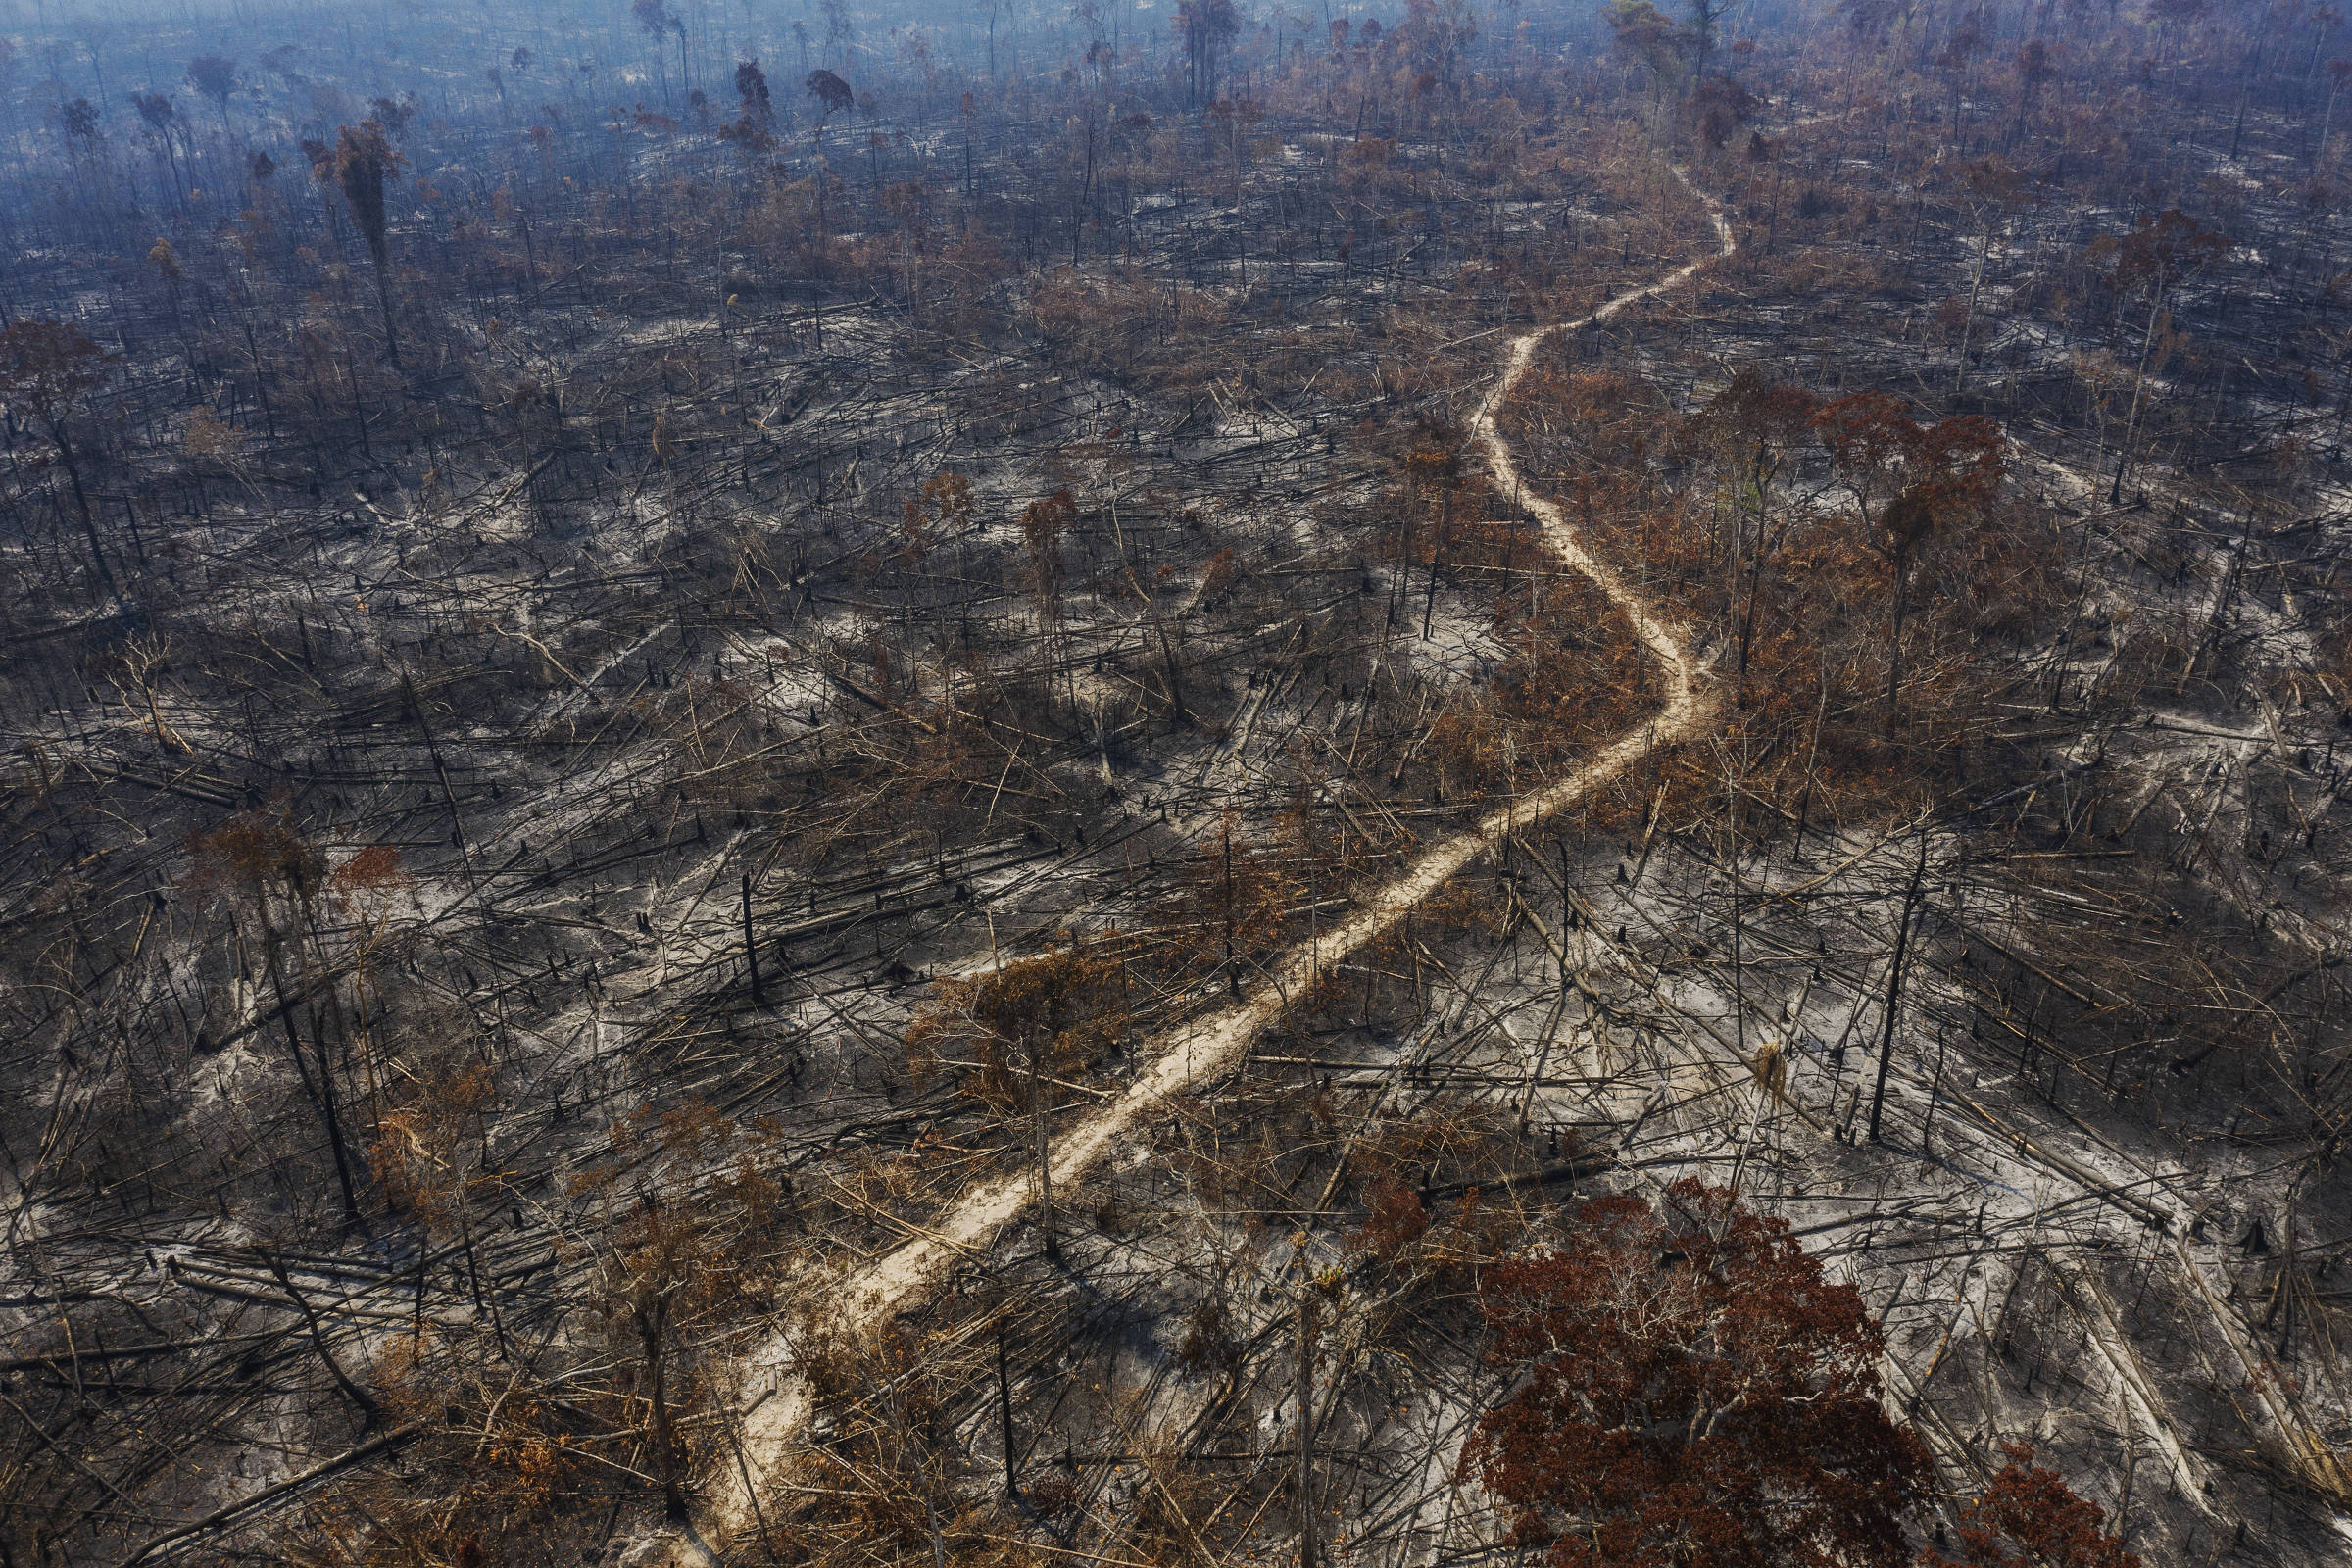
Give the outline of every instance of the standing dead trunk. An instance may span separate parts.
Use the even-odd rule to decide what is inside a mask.
[[[675,1449],[672,1418],[666,1392],[665,1334],[669,1303],[667,1290],[660,1290],[641,1298],[633,1310],[647,1371],[657,1471],[662,1491],[665,1513],[670,1523],[681,1525],[688,1521],[689,1512]]]
[[[1008,1504],[1017,1506],[1020,1496],[1017,1480],[1018,1462],[1004,1326],[1001,1320],[996,1329],[996,1365],[1001,1424],[1002,1450],[1005,1495]]]
[[[1231,820],[1228,816],[1223,830],[1224,957],[1229,995],[1237,1000],[1241,995],[1236,945],[1236,915]]]
[[[1316,1319],[1312,1283],[1301,1285],[1298,1312],[1296,1385],[1297,1419],[1296,1432],[1296,1508],[1299,1540],[1298,1568],[1318,1568],[1317,1526],[1313,1482],[1313,1370]]]
[[[1903,635],[1907,611],[1910,564],[1908,548],[1898,546],[1894,563],[1888,678],[1886,702],[1885,733],[1890,740],[1895,733],[1899,718],[1899,689],[1901,685]]]
[[[379,239],[371,240],[370,249],[380,315],[386,337],[387,358],[396,369],[402,368],[388,287],[388,247]]]
[[[750,992],[756,1004],[764,1004],[752,913],[751,895],[751,874],[745,871],[741,878],[741,914]]]
[[[1883,1102],[1897,1029],[1910,930],[1923,884],[1927,850],[1923,822],[1917,860],[1902,903],[1891,960],[1883,1025],[1882,1042],[1874,1088],[1869,1132],[1871,1142],[1881,1141]]]
[[[48,420],[52,440],[58,450],[61,464],[65,466],[92,561],[100,582],[111,597],[119,599],[120,593],[105,559],[82,478],[78,459],[67,433],[64,417],[58,416]]]
[[[398,369],[401,365],[389,294],[389,252],[384,191],[387,179],[395,175],[403,161],[373,120],[356,127],[344,126],[340,133],[336,161],[336,175],[370,254],[390,363]]]
[[[1967,301],[1962,337],[1960,341],[1953,392],[1955,398],[1959,397],[1965,388],[1974,318],[1987,263],[1993,225],[1987,220],[1981,242]]]
[[[2137,423],[2143,407],[2145,382],[2162,309],[2164,290],[2160,285],[2152,293],[2150,310],[2143,337],[2143,346],[2135,373],[2133,393],[2117,467],[2111,484],[2109,506],[2122,506],[2122,485],[2134,455]]]
[[[1033,1120],[1034,1152],[1038,1186],[1039,1223],[1043,1254],[1050,1259],[1057,1259],[1059,1255],[1053,1197],[1050,1131],[1042,1057],[1047,1047],[1032,1035],[1028,1049],[1029,1083]]]
[[[356,1195],[356,1185],[337,1111],[330,1063],[321,1051],[317,1061],[320,1073],[315,1084],[294,1020],[293,1004],[286,991],[279,956],[279,939],[265,917],[262,921],[264,956],[277,1013],[300,1079],[318,1106],[326,1132],[348,1223],[356,1228],[364,1218]]]

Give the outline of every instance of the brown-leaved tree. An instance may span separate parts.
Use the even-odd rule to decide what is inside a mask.
[[[1933,1548],[1921,1555],[1922,1568],[2140,1568],[2141,1559],[2105,1529],[2101,1509],[2078,1495],[2055,1472],[2033,1464],[2034,1449],[2028,1445],[2013,1442],[2002,1445],[2008,1462],[1962,1516],[1958,1527],[1959,1550],[1954,1556]]]
[[[1817,1568],[1901,1565],[1911,1556],[1903,1527],[1930,1473],[1925,1448],[1881,1407],[1881,1337],[1853,1285],[1832,1285],[1783,1222],[1745,1210],[1731,1192],[1687,1179],[1674,1185],[1662,1210],[1625,1195],[1585,1203],[1559,1249],[1491,1270],[1482,1285],[1483,1309],[1495,1337],[1490,1356],[1516,1374],[1512,1394],[1483,1418],[1465,1452],[1465,1470],[1505,1507],[1513,1544],[1543,1548],[1553,1568]]]

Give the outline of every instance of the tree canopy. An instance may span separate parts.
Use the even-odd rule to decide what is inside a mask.
[[[1626,1195],[1589,1201],[1558,1248],[1489,1272],[1481,1302],[1495,1336],[1491,1358],[1515,1373],[1513,1392],[1478,1424],[1464,1466],[1506,1509],[1514,1544],[1543,1547],[1554,1568],[1827,1568],[1831,1564],[1896,1566],[1910,1558],[1904,1528],[1930,1473],[1923,1446],[1884,1412],[1878,1367],[1883,1343],[1852,1285],[1832,1285],[1783,1222],[1747,1211],[1730,1191],[1682,1180],[1661,1208]]]

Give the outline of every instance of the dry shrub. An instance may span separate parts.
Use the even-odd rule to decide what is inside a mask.
[[[1001,1507],[1001,1490],[969,1486],[977,1462],[958,1436],[959,1413],[984,1394],[991,1371],[977,1321],[827,1333],[806,1325],[797,1366],[811,1388],[819,1439],[799,1456],[760,1500],[767,1559],[796,1568],[848,1568],[883,1559],[930,1563],[937,1548],[960,1568],[1026,1568],[1045,1560],[1015,1540],[1022,1526]]]
[[[1526,1234],[1530,1214],[1508,1195],[1507,1179],[1520,1164],[1524,1144],[1498,1107],[1440,1095],[1410,1116],[1377,1123],[1357,1143],[1352,1160],[1359,1171],[1358,1201],[1365,1215],[1347,1239],[1349,1250],[1378,1261],[1410,1288],[1453,1288],[1467,1283],[1472,1272],[1508,1254]]]
[[[1508,1161],[1520,1145],[1515,1131],[1495,1107],[1441,1095],[1430,1100],[1410,1116],[1383,1120],[1371,1127],[1357,1145],[1356,1156],[1365,1170],[1411,1177],[1417,1186],[1447,1179],[1466,1181],[1494,1180],[1506,1173]]]
[[[1119,267],[1102,275],[1059,270],[1031,285],[1016,317],[1022,326],[1052,345],[1056,356],[1090,372],[1145,386],[1199,385],[1200,358],[1227,341],[1228,307],[1209,295],[1182,286],[1173,293],[1133,267]]]
[[[429,1329],[421,1336],[398,1335],[377,1356],[374,1381],[383,1422],[421,1428],[396,1471],[366,1469],[318,1499],[311,1520],[313,1537],[325,1544],[301,1559],[338,1568],[394,1568],[418,1563],[569,1564],[579,1560],[576,1528],[592,1517],[600,1489],[600,1422],[585,1420],[579,1406],[516,1377],[513,1367],[466,1347],[445,1344]]]
[[[1528,1232],[1527,1215],[1516,1203],[1497,1201],[1476,1185],[1461,1190],[1457,1198],[1428,1200],[1390,1177],[1379,1175],[1366,1184],[1371,1207],[1363,1223],[1345,1239],[1349,1250],[1375,1260],[1390,1272],[1394,1284],[1408,1291],[1452,1290],[1471,1285],[1478,1270],[1506,1258]]]
[[[1642,376],[1614,368],[1580,369],[1572,368],[1578,345],[1564,335],[1547,342],[1502,411],[1499,422],[1516,447],[1535,452],[1540,462],[1571,476],[1590,476],[1645,465],[1667,430],[1670,408],[1663,393]],[[1556,495],[1573,494],[1573,486],[1554,487],[1546,474],[1545,485]]]
[[[1366,1183],[1369,1213],[1350,1240],[1354,1246],[1385,1262],[1394,1263],[1428,1232],[1431,1222],[1428,1209],[1416,1193],[1389,1176],[1376,1176]]]
[[[1532,452],[1531,469],[1562,474],[1560,494],[1589,543],[1660,599],[1673,616],[1732,647],[1715,677],[1740,688],[1719,752],[1684,752],[1667,765],[1684,815],[1703,797],[1721,798],[1728,753],[1745,790],[1781,812],[1883,812],[1947,790],[1991,725],[1993,707],[2019,679],[2006,655],[2057,605],[2065,587],[2054,529],[2027,506],[1985,502],[1986,483],[1956,421],[1917,428],[1888,398],[1886,460],[1874,467],[1856,444],[1822,449],[1821,441],[1849,431],[1858,397],[1834,406],[1844,425],[1792,415],[1767,432],[1783,476],[1834,460],[1867,486],[1908,484],[1899,494],[1874,495],[1873,522],[1818,506],[1800,513],[1787,486],[1758,493],[1755,434],[1711,407],[1688,421],[1624,378],[1532,373],[1504,413],[1514,437]],[[1910,582],[1901,637],[1903,677],[1897,712],[1886,710],[1893,586],[1898,567]],[[1466,719],[1452,759],[1464,783],[1475,783],[1494,751]],[[1886,524],[1932,509],[1933,526],[1895,534]],[[1744,679],[1735,668],[1740,622],[1752,627]],[[1750,377],[1731,389],[1753,403],[1776,392]],[[1755,509],[1767,504],[1759,572]],[[1807,402],[1798,389],[1776,389],[1797,405]]]
[[[967,1053],[980,1070],[965,1082],[966,1089],[1008,1114],[1027,1098],[1015,1074],[1037,1048],[1052,1072],[1082,1070],[1122,1038],[1129,1028],[1129,941],[1115,932],[1093,940],[1072,934],[1066,946],[1037,956],[1013,960],[985,975],[937,982],[930,1001],[915,1015],[906,1035],[909,1063],[919,1077],[935,1070],[955,1053]]]
[[[1492,681],[1455,700],[1435,722],[1429,742],[1430,760],[1447,800],[1467,805],[1537,790],[1575,766],[1585,748],[1619,736],[1655,705],[1643,651],[1629,620],[1583,577],[1553,577],[1537,590],[1520,585],[1497,607],[1498,627],[1512,654]],[[1528,608],[1540,596],[1540,610]]]
[[[1245,1349],[1238,1321],[1230,1303],[1230,1293],[1218,1281],[1187,1309],[1182,1319],[1184,1329],[1175,1350],[1177,1362],[1189,1376],[1229,1376],[1241,1366]]]
[[[498,1098],[494,1075],[486,1063],[478,1061],[430,1065],[422,1075],[404,1072],[390,1079],[395,1092],[406,1090],[378,1118],[378,1132],[369,1149],[369,1161],[390,1210],[420,1222],[430,1234],[450,1234],[471,1199],[499,1178],[482,1170],[479,1155],[485,1145],[484,1117],[496,1107]]]
[[[1187,1460],[1181,1427],[1152,1421],[1139,1396],[1132,1417],[1123,1418],[1115,1403],[1108,1413],[1122,1428],[1146,1476],[1125,1524],[1127,1544],[1143,1562],[1167,1568],[1197,1568],[1207,1558],[1200,1531],[1228,1492],[1215,1477]]]
[[[185,843],[190,863],[182,883],[191,894],[227,896],[271,891],[315,891],[326,869],[323,857],[305,840],[289,808],[280,806],[237,814],[211,831],[191,834]]]
[[[1745,254],[1745,268],[1758,285],[1791,298],[1817,300],[1863,300],[1882,297],[1894,289],[1886,265],[1867,252],[1822,247],[1790,247],[1766,254],[1753,249]],[[1787,220],[1789,211],[1785,203],[1782,218]]]
[[[1202,839],[1202,852],[1184,867],[1177,896],[1158,911],[1153,930],[1169,942],[1162,961],[1184,974],[1223,963],[1229,935],[1234,960],[1244,964],[1280,950],[1298,929],[1291,913],[1304,892],[1301,860],[1279,839],[1267,844],[1246,835],[1235,811],[1227,811],[1219,834]]]
[[[772,1280],[763,1259],[780,1216],[780,1188],[761,1168],[773,1157],[764,1133],[746,1132],[702,1102],[625,1115],[611,1126],[609,1152],[574,1175],[557,1208],[556,1302],[528,1303],[482,1273],[474,1244],[497,1228],[511,1173],[481,1165],[483,1120],[495,1110],[495,1086],[487,1066],[447,1061],[413,1076],[416,1092],[388,1111],[378,1152],[385,1186],[432,1242],[458,1237],[464,1261],[447,1255],[439,1267],[462,1270],[472,1313],[440,1307],[383,1336],[370,1375],[380,1421],[415,1431],[398,1472],[357,1471],[318,1503],[325,1563],[370,1566],[449,1561],[509,1564],[572,1563],[597,1545],[615,1506],[661,1507],[661,1483],[715,1461],[721,1432],[710,1403],[729,1389],[723,1366],[705,1363],[700,1350],[764,1304]]]

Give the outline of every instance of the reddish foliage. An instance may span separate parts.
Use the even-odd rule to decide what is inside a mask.
[[[1724,390],[1713,396],[1693,421],[1702,435],[1746,459],[1752,448],[1754,464],[1762,466],[1776,449],[1784,451],[1794,446],[1809,429],[1820,405],[1819,399],[1803,386],[1771,381],[1752,365],[1740,367]]]
[[[0,332],[0,399],[33,412],[53,427],[74,400],[103,383],[112,357],[74,323],[35,318],[20,318]]]
[[[851,107],[855,100],[854,92],[844,80],[832,72],[820,68],[811,72],[806,79],[806,91],[819,100],[823,119]]]
[[[1242,573],[1235,550],[1229,545],[1218,549],[1210,558],[1204,571],[1200,598],[1212,604],[1218,602],[1240,580]]]
[[[1825,405],[1811,419],[1867,521],[1889,531],[1898,550],[1918,542],[1905,525],[1921,534],[1940,516],[1979,509],[1996,495],[2003,469],[2003,437],[1998,423],[1982,416],[1955,416],[1925,428],[1910,416],[1903,399],[1887,393],[1866,390]]]
[[[337,891],[346,893],[388,892],[413,886],[416,879],[401,866],[398,848],[387,843],[364,848],[331,873],[331,880]]]
[[[190,834],[186,841],[190,863],[185,881],[190,890],[201,893],[254,892],[283,886],[306,896],[317,886],[323,868],[323,858],[303,838],[289,811],[258,809],[229,818],[211,832]]]
[[[1068,945],[1035,956],[1006,961],[993,972],[938,982],[931,1002],[915,1013],[905,1036],[911,1065],[925,1075],[959,1046],[969,1046],[982,1070],[971,1090],[1009,1108],[1018,1102],[1022,1088],[1014,1073],[1038,1051],[1050,1070],[1082,1069],[1129,1029],[1126,956],[1130,946],[1114,933],[1090,942],[1073,936]]]
[[[1902,1526],[1930,1470],[1923,1447],[1881,1408],[1880,1336],[1852,1286],[1831,1286],[1782,1222],[1741,1209],[1732,1193],[1689,1180],[1676,1184],[1664,1214],[1628,1196],[1584,1204],[1575,1233],[1559,1250],[1491,1270],[1481,1294],[1498,1360],[1523,1370],[1517,1391],[1483,1419],[1465,1453],[1465,1466],[1508,1510],[1514,1544],[1547,1546],[1550,1563],[1631,1568],[1779,1568],[1783,1565],[1894,1565],[1910,1559]]]
[[[384,265],[386,239],[385,185],[405,166],[405,158],[392,147],[381,124],[372,119],[355,126],[341,126],[334,156],[334,172],[360,228],[379,266]]]
[[[1866,521],[1874,520],[1875,511],[1906,482],[1906,470],[1915,457],[1923,433],[1901,398],[1886,392],[1864,390],[1821,407],[1812,419],[1840,476],[1852,490]]]
[[[2174,286],[2218,262],[2230,248],[2226,235],[2204,228],[2180,211],[2175,208],[2152,218],[2143,214],[2128,235],[2102,237],[2090,245],[2086,254],[2093,263],[2107,265],[2111,285],[2121,294],[2144,294],[2160,301]]]
[[[1066,489],[1029,505],[1022,514],[1020,521],[1038,598],[1051,614],[1057,608],[1059,588],[1062,580],[1061,541],[1077,524],[1078,511],[1074,500]]]
[[[1924,1568],[2140,1568],[2141,1558],[2126,1549],[2120,1538],[2104,1532],[2102,1510],[2075,1494],[2055,1472],[2033,1465],[2034,1449],[2028,1445],[2010,1442],[2002,1446],[2010,1461],[1970,1508],[1959,1526],[1960,1551],[1955,1557],[1931,1549],[1920,1556]]]
[[[1984,416],[1955,416],[1941,420],[1923,431],[1917,486],[1924,500],[1937,513],[1972,511],[1990,501],[1997,492],[2004,468],[2003,436],[1999,423]]]
[[[1430,1215],[1415,1192],[1392,1179],[1383,1179],[1372,1184],[1370,1212],[1356,1238],[1358,1246],[1385,1261],[1393,1261],[1430,1229]]]

